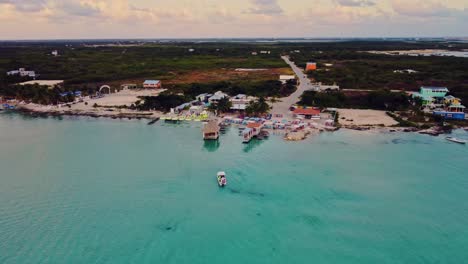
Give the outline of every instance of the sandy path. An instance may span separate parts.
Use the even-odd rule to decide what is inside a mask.
[[[311,83],[307,76],[302,69],[296,66],[293,62],[288,59],[290,58],[286,56],[282,56],[282,58],[292,69],[299,80],[299,84],[296,91],[288,97],[282,98],[280,102],[273,103],[271,112],[274,116],[277,114],[281,114],[287,118],[292,118],[292,115],[289,109],[291,106],[299,101],[300,97],[304,92],[313,88]]]

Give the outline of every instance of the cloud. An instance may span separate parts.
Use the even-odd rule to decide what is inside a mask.
[[[392,0],[391,3],[393,10],[400,15],[416,17],[448,17],[455,16],[463,11],[457,9],[451,8],[445,6],[439,2],[431,0],[415,0],[411,1],[401,0]]]
[[[280,6],[277,1],[278,0],[251,0],[252,7],[248,9],[245,13],[255,14],[270,15],[275,15],[282,14],[284,11]]]
[[[99,15],[101,11],[98,6],[94,5],[91,4],[87,2],[65,1],[61,1],[59,5],[57,7],[65,13],[69,15],[76,16],[80,16],[87,17]]]
[[[18,11],[25,12],[36,12],[41,10],[45,8],[47,4],[45,0],[0,0],[0,4],[8,4],[14,6]]]
[[[337,0],[337,3],[342,6],[354,7],[358,7],[373,6],[377,4],[373,1],[369,0]]]

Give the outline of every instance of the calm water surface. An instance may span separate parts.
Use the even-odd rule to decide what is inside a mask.
[[[164,123],[148,126],[145,121],[126,121],[84,118],[53,118],[37,119],[2,113],[0,120],[0,263],[323,263],[465,263],[468,258],[468,147],[447,142],[441,137],[432,137],[413,134],[378,134],[367,132],[342,131],[322,134],[303,142],[285,142],[278,136],[265,141],[243,145],[234,127],[221,137],[219,144],[205,144],[201,138],[200,124],[169,125]],[[215,177],[217,170],[226,170],[228,177],[228,188],[219,189]],[[467,133],[459,131],[456,136],[468,138]]]

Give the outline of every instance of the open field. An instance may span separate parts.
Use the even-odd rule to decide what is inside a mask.
[[[218,48],[199,47],[192,52],[188,52],[188,47],[172,45],[159,45],[128,47],[105,47],[67,46],[58,48],[54,47],[0,47],[0,72],[4,72],[22,67],[35,71],[40,74],[40,79],[63,79],[67,85],[83,85],[121,80],[144,79],[150,79],[173,80],[177,82],[177,76],[204,74],[212,77],[216,71],[224,69],[231,70],[238,68],[264,68],[268,69],[283,68],[288,67],[278,54],[272,54],[255,56],[251,55],[252,46],[239,46],[233,47],[221,43]],[[60,55],[56,57],[49,55],[53,49],[58,49]]]
[[[158,79],[162,81],[164,88],[171,88],[177,85],[197,83],[211,83],[225,81],[235,82],[256,81],[260,81],[277,80],[279,75],[286,74],[292,74],[291,68],[286,67],[282,68],[269,68],[264,70],[254,71],[239,71],[235,69],[226,69],[228,68],[216,69],[196,70],[185,72],[176,72],[172,71],[160,76]],[[113,87],[118,87],[124,83],[132,83],[141,85],[145,79],[143,78],[135,78],[133,79],[121,80],[108,82],[107,84]]]

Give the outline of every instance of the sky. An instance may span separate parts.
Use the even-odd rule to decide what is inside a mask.
[[[310,37],[314,38],[333,37],[468,37],[468,0],[7,0],[0,0],[0,39],[71,39],[90,38],[94,39],[113,38],[215,38],[238,37]]]

